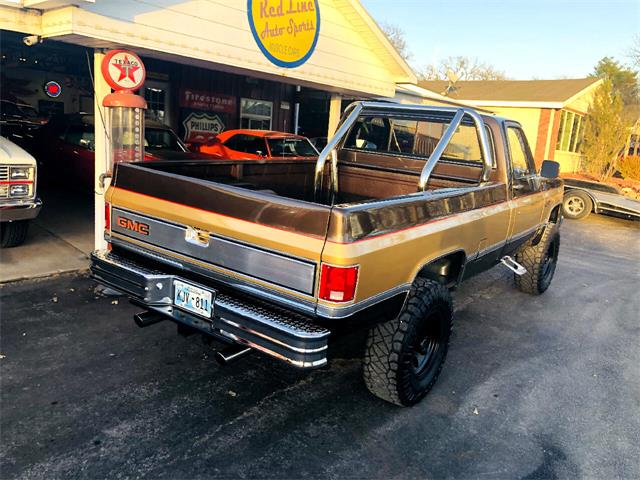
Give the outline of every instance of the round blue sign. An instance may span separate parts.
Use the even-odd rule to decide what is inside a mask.
[[[51,97],[52,98],[56,98],[60,96],[62,92],[62,88],[60,84],[54,81],[48,81],[44,86],[44,90],[47,96]]]

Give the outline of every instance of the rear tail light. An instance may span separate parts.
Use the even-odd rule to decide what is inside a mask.
[[[359,266],[341,267],[328,265],[323,263],[321,267],[320,285],[319,292],[319,298],[328,301],[340,303],[352,301],[354,299],[358,277]]]
[[[105,218],[105,231],[110,234],[111,228],[111,213],[110,204],[107,202],[105,202],[105,208],[104,212]]]

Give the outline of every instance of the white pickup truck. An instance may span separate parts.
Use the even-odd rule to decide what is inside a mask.
[[[26,237],[28,229],[28,221],[36,217],[42,206],[41,200],[36,196],[37,172],[36,160],[26,151],[4,137],[0,137],[0,248],[13,247],[22,244]]]

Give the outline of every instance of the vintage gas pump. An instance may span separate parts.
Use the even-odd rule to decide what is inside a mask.
[[[144,125],[146,102],[144,98],[134,93],[143,85],[146,75],[144,65],[138,56],[132,52],[123,50],[110,51],[104,58],[101,67],[104,78],[115,92],[105,96],[102,103],[105,111],[105,122],[108,133],[108,175],[112,173],[114,164],[122,162],[135,162],[144,160]]]
[[[144,98],[134,93],[143,86],[146,74],[143,63],[135,53],[116,49],[105,54],[97,51],[94,55],[94,68],[102,72],[101,78],[96,75],[95,90],[95,163],[94,194],[94,243],[96,249],[102,249],[108,246],[105,240],[104,232],[110,221],[110,206],[105,201],[106,188],[112,175],[114,164],[118,162],[140,161],[144,159],[144,112],[146,105]]]

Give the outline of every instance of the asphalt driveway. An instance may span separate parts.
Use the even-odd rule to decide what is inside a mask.
[[[500,266],[480,276],[456,291],[457,316],[452,348],[440,381],[422,404],[410,409],[400,409],[369,395],[361,380],[360,342],[351,338],[338,347],[330,368],[303,374],[257,354],[223,368],[214,363],[211,351],[194,337],[181,338],[169,322],[141,330],[130,319],[136,309],[122,299],[95,297],[93,282],[84,276],[61,277],[4,286],[0,291],[1,353],[0,477],[38,479],[65,478],[379,478],[640,478],[640,224],[593,215],[585,221],[564,223],[559,267],[551,290],[539,298],[519,293],[512,287],[511,276]]]

